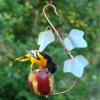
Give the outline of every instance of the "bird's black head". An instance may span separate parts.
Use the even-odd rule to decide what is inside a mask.
[[[46,60],[47,58],[47,63],[48,71],[52,74],[54,74],[56,72],[57,68],[56,64],[54,63],[52,57],[46,53],[42,52],[39,53],[42,55]]]

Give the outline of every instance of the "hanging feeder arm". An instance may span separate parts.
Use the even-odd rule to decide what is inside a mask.
[[[44,16],[48,23],[49,23],[55,34],[58,38],[59,39],[62,46],[67,54],[69,54],[70,58],[73,59],[73,56],[70,51],[65,48],[63,41],[59,33],[54,26],[46,14],[46,8],[48,8],[52,7],[53,8],[56,15],[59,16],[59,14],[57,12],[56,8],[52,3],[54,2],[51,0],[50,1],[45,3],[48,4],[44,6],[43,11]],[[64,90],[65,91],[52,93],[49,95],[53,96],[51,95],[59,95],[64,94],[69,92],[75,87],[78,82],[79,78],[76,78],[74,82],[69,88]]]

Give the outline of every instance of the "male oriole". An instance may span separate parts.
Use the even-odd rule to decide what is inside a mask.
[[[55,73],[57,69],[56,65],[53,61],[51,57],[51,55],[50,57],[47,53],[36,51],[38,50],[31,50],[27,52],[29,53],[24,56],[16,58],[15,60],[20,61],[25,61],[30,60],[31,62],[31,66],[32,68],[34,64],[35,66],[35,64],[40,66],[40,68],[43,68],[48,67],[48,71],[53,74],[54,73]]]

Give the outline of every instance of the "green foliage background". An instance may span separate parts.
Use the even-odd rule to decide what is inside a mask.
[[[48,24],[43,15],[42,10],[45,4],[45,0],[0,0],[0,100],[46,100],[46,98],[44,97],[33,96],[28,87],[28,85],[27,79],[29,72],[29,67],[27,67],[31,64],[28,62],[23,63],[17,62],[14,61],[15,58],[26,53],[28,51],[26,50],[34,49],[38,49],[37,43],[37,39],[39,34],[39,32],[44,31]],[[85,39],[87,40],[88,44],[88,48],[84,49],[76,49],[72,51],[73,55],[83,54],[89,61],[90,62],[89,66],[85,69],[85,72],[83,77],[79,82],[77,86],[74,90],[67,94],[58,96],[52,96],[47,98],[47,100],[100,100],[100,0],[52,0],[54,1],[54,5],[56,6],[59,13],[59,17],[58,17],[53,13],[52,9],[48,10],[48,15],[51,19],[56,28],[60,32],[64,34],[67,33],[73,28],[84,30],[85,34]],[[63,52],[63,49],[60,44],[58,40],[57,41],[46,48],[45,52],[47,52],[51,54],[57,64],[58,68],[58,70],[55,76],[55,90],[60,91],[64,90],[64,89],[69,87],[72,82],[74,81],[74,77],[70,74],[66,74],[62,73],[63,62],[66,58],[66,54]],[[67,54],[67,58],[69,58],[68,56]]]

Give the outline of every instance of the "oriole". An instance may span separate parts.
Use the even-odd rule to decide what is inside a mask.
[[[50,57],[47,53],[36,51],[38,50],[31,50],[27,52],[29,53],[24,56],[16,58],[15,60],[20,61],[26,61],[30,60],[31,62],[31,66],[32,68],[34,64],[35,66],[35,64],[40,66],[40,68],[43,68],[48,67],[48,71],[53,74],[54,73],[55,73],[57,69],[56,65],[53,61],[51,57],[51,55]]]

